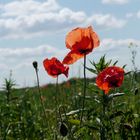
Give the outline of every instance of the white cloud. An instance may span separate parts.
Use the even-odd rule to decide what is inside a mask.
[[[41,46],[33,47],[29,47],[11,48],[0,48],[0,60],[1,64],[0,65],[0,69],[1,71],[0,76],[2,79],[8,76],[8,75],[11,69],[12,70],[14,74],[13,73],[13,78],[16,80],[18,85],[21,86],[25,86],[24,83],[26,80],[26,85],[31,86],[32,86],[36,83],[34,82],[36,79],[34,71],[32,64],[33,61],[37,61],[39,66],[39,71],[41,79],[41,84],[52,81],[52,78],[48,76],[48,78],[47,75],[43,67],[43,65],[42,63],[45,58],[57,57],[60,61],[64,59],[61,57],[65,56],[67,50],[55,48],[55,47],[48,45],[39,45]],[[1,79],[0,82],[0,86],[1,86],[3,81]],[[47,81],[46,78],[46,76],[47,77]]]
[[[50,33],[53,34],[60,31],[78,26],[94,25],[98,28],[103,29],[122,28],[128,22],[124,19],[118,18],[111,14],[104,14],[96,13],[89,15],[84,11],[74,11],[66,7],[63,7],[58,4],[56,0],[41,1],[33,0],[15,0],[8,3],[0,4],[0,39],[7,38],[26,38],[33,37],[37,35],[42,35]],[[39,62],[40,74],[41,79],[40,82],[43,83],[52,81],[52,78],[45,73],[42,63],[43,59],[47,57],[50,58],[55,56],[62,60],[68,50],[66,49],[60,49],[53,46],[48,45],[44,44],[46,45],[41,45],[32,47],[4,48],[0,48],[0,72],[1,70],[0,76],[1,78],[7,74],[7,76],[12,68],[14,75],[14,79],[16,79],[17,83],[20,84],[24,82],[24,80],[27,81],[27,85],[34,85],[35,78],[34,70],[31,63],[35,60]],[[115,57],[116,49],[121,50],[120,48],[125,48],[132,42],[140,46],[140,41],[133,39],[118,40],[110,39],[103,39],[99,48],[95,49],[95,50],[99,56],[109,51],[111,52],[110,57]],[[72,66],[74,70],[70,70],[73,75],[71,76],[76,76],[79,71],[77,68],[75,71],[75,67],[79,67],[79,66],[83,61],[82,60]],[[120,51],[120,52],[124,53],[120,56],[119,54],[118,56],[120,59],[125,56],[124,52]],[[140,17],[140,13],[138,12],[136,17]],[[131,18],[131,15],[126,16]],[[97,56],[95,52],[94,57]],[[24,42],[20,40],[22,44]],[[24,43],[28,45],[28,42]],[[122,4],[121,2],[117,4]]]
[[[32,48],[34,47],[28,47],[12,48],[0,48],[0,52],[1,56],[0,55],[0,60],[5,59],[6,62],[7,59],[5,58],[9,58],[12,59],[16,60],[16,61],[20,59],[20,60],[22,59],[26,60],[30,58],[44,57],[46,56],[50,57],[53,56],[62,56],[65,52],[65,50],[61,50],[57,48],[53,47],[49,45],[42,45],[40,46]],[[10,61],[9,59],[7,60]]]
[[[39,65],[40,72],[41,84],[43,84],[47,82],[52,82],[52,78],[46,74],[46,73],[43,67],[42,62],[46,57],[49,58],[54,57],[52,56],[58,57],[59,61],[60,59],[61,61],[66,54],[68,49],[59,49],[53,46],[47,45],[41,45],[37,47],[32,47],[12,48],[0,48],[0,59],[1,63],[0,65],[0,69],[3,73],[0,73],[0,77],[2,77],[6,75],[8,75],[10,70],[13,70],[14,75],[13,75],[17,82],[18,85],[19,83],[21,87],[26,85],[22,85],[25,80],[30,86],[34,84],[35,78],[36,80],[34,70],[32,66],[32,62],[35,60],[38,61]],[[93,51],[93,54],[88,55],[88,59],[92,60],[94,56],[95,61],[98,57],[98,60],[102,55],[108,53],[107,58],[111,59],[120,60],[121,64],[122,65],[128,63],[128,60],[130,60],[130,55],[128,55],[129,51],[128,47],[131,42],[140,46],[140,40],[132,39],[121,39],[117,40],[109,38],[106,38],[101,41],[101,45]],[[70,73],[71,73],[69,77],[78,75],[78,74],[80,67],[82,67],[81,62],[82,64],[83,60],[77,62],[74,66],[71,66]],[[61,81],[66,79],[63,75]],[[139,49],[140,51],[140,47],[136,47]],[[76,70],[75,67],[79,67]]]
[[[131,49],[127,46],[129,46],[131,42],[132,43],[135,45],[133,46],[137,45],[138,47],[131,48],[133,49],[137,52],[135,60],[135,63],[138,69],[140,66],[139,62],[140,56],[140,40],[132,39],[134,38],[126,39],[118,39],[118,40],[110,38],[104,38],[101,42],[101,43],[100,47],[96,48],[94,51],[94,61],[97,62],[101,56],[106,55],[106,59],[109,60],[113,59],[112,60],[112,62],[114,62],[118,60],[117,66],[122,66],[126,64],[127,65],[125,70],[128,71],[126,70],[131,70],[133,68],[132,63],[132,56]],[[92,60],[93,58],[89,59]]]
[[[5,17],[13,17],[23,15],[23,16],[26,15],[32,15],[32,13],[40,13],[45,12],[56,11],[61,8],[60,7],[58,4],[57,4],[55,0],[49,0],[45,2],[42,3],[38,1],[32,0],[27,0],[19,1],[15,0],[15,1],[8,3],[4,5],[1,5],[3,11],[2,16]]]
[[[131,39],[123,39],[115,40],[110,38],[106,38],[102,40],[100,46],[97,50],[98,51],[108,51],[114,49],[118,49],[119,48],[120,50],[120,46],[122,48],[127,47],[131,44],[129,43],[132,43],[136,45],[140,46],[140,40],[133,39],[129,38]]]
[[[4,64],[0,64],[0,71],[5,71],[3,70],[8,69],[8,66],[7,65],[3,63]]]
[[[96,14],[94,15],[90,17],[89,17],[87,21],[90,23],[95,23],[99,26],[111,28],[119,28],[123,27],[126,23],[126,21],[121,19],[118,19],[113,16],[110,14],[102,15],[104,14]]]
[[[126,18],[130,18],[134,17],[134,13],[127,13],[126,16]]]
[[[122,4],[120,5],[128,3],[130,1],[128,0],[102,0],[102,3],[105,4]]]
[[[137,17],[140,18],[140,9],[137,13]]]
[[[109,14],[94,14],[89,16],[83,11],[73,11],[70,9],[65,7],[61,7],[55,0],[49,0],[45,2],[41,2],[33,0],[29,0],[27,1],[13,1],[0,6],[0,12],[1,10],[0,17],[0,29],[1,27],[0,33],[0,37],[3,38],[20,38],[18,37],[26,38],[33,37],[37,35],[42,35],[50,33],[54,33],[59,31],[63,31],[68,28],[72,28],[76,26],[85,26],[91,24],[93,24],[100,27],[115,28],[119,28],[123,27],[126,23],[126,21],[124,20],[115,18],[113,15]]]
[[[0,48],[0,59],[1,63],[0,65],[0,69],[19,69],[22,67],[26,67],[30,65],[34,60],[38,60],[41,61],[45,58],[47,57],[50,58],[54,56],[58,57],[61,61],[66,54],[67,53],[67,49],[59,49],[55,47],[48,45],[41,45],[37,47],[30,47],[12,48]],[[101,41],[100,47],[99,47],[94,50],[97,52],[104,52],[104,53],[111,50],[119,50],[125,48],[127,48],[130,44],[131,43],[135,44],[139,46],[140,46],[140,40],[132,39],[123,39],[115,40],[110,38],[106,38]]]
[[[138,12],[128,13],[126,14],[126,18],[138,18],[139,20],[140,16],[140,10],[136,11]]]

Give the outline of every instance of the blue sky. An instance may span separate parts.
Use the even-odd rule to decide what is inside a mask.
[[[0,85],[1,87],[5,77],[9,77],[8,76],[11,69],[13,72],[13,76],[16,81],[19,87],[26,86],[31,86],[35,85],[35,76],[34,71],[32,67],[32,61],[37,60],[39,64],[40,83],[43,84],[51,82],[55,82],[55,80],[47,75],[42,65],[42,61],[46,58],[50,58],[54,56],[62,60],[69,50],[66,49],[65,44],[65,38],[66,34],[74,28],[79,27],[83,27],[92,26],[99,36],[101,42],[100,46],[88,55],[88,59],[97,61],[102,55],[106,54],[107,59],[119,60],[118,65],[123,66],[121,65],[127,64],[126,70],[131,70],[131,56],[130,49],[128,49],[128,46],[131,42],[139,46],[135,49],[137,50],[136,64],[139,69],[140,65],[138,61],[140,58],[140,27],[139,29],[140,21],[140,0],[1,0],[0,3],[0,72]],[[82,59],[70,67],[70,77],[75,76],[82,76],[82,70],[81,70],[79,74],[79,69],[82,69]],[[60,76],[60,81],[67,80],[64,76]],[[91,73],[87,72],[88,77],[93,76]],[[87,66],[90,66],[89,61]]]

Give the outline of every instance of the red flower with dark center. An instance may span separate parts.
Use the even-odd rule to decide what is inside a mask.
[[[63,74],[67,77],[68,77],[68,73],[69,67],[68,66],[64,66],[57,58],[54,57],[52,58],[49,60],[50,59],[45,59],[43,62],[44,67],[48,74],[53,77],[57,77],[58,75]]]
[[[111,88],[120,87],[122,84],[124,77],[124,70],[122,68],[114,66],[109,67],[105,68],[101,73],[100,72],[96,79],[96,83],[99,88],[105,91],[106,95],[108,93]]]
[[[83,57],[91,52],[92,52],[93,48],[94,48],[98,47],[100,43],[99,39],[97,35],[93,30],[91,26],[90,26],[86,28],[77,28],[68,33],[68,35],[66,37],[66,47],[71,50],[66,56],[63,61],[63,64],[72,64],[78,60],[79,59]]]

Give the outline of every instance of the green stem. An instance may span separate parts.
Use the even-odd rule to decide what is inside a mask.
[[[63,120],[61,114],[61,109],[63,109],[63,113],[64,113],[67,124],[69,132],[69,138],[72,140],[73,138],[70,126],[68,116],[67,118],[65,106],[61,106],[60,105],[59,110],[60,121],[63,122]]]
[[[57,138],[58,124],[58,119],[57,119],[59,114],[58,113],[57,109],[58,111],[58,75],[56,79],[56,82],[55,89],[56,87],[55,91],[56,89],[54,97],[55,101],[55,113],[54,111],[55,115],[55,123],[54,136],[54,140],[55,140],[59,139]]]
[[[102,113],[100,118],[102,123],[101,130],[100,129],[101,133],[100,131],[101,135],[101,138],[99,139],[103,140],[107,139],[105,137],[105,128],[104,124],[105,118],[105,93],[103,91],[102,101],[103,99],[102,106]]]
[[[57,75],[56,82],[56,86],[55,97],[56,107],[56,111],[58,107],[58,92],[59,94],[58,87],[58,77]]]
[[[43,102],[41,98],[42,94],[40,89],[40,85],[38,73],[38,69],[36,67],[35,69],[37,80],[37,84],[39,95],[40,101],[44,115],[45,119],[45,121],[48,125],[48,126],[50,130],[50,126],[48,121],[46,120],[48,120],[46,114],[45,107]],[[47,131],[47,133],[49,137],[49,133]]]
[[[110,123],[111,128],[112,132],[112,140],[115,140],[115,136],[114,125],[111,120],[108,119],[108,120]],[[111,107],[111,111],[113,115],[115,113],[114,106],[114,98],[112,98],[112,100],[111,104],[112,102]],[[115,118],[115,122],[117,122],[116,116]],[[115,88],[115,92],[116,94],[116,90]],[[114,94],[114,93],[113,92],[113,94]]]
[[[83,95],[82,102],[83,100],[82,105],[82,109],[80,121],[80,127],[82,125],[83,117],[84,110],[85,104],[86,88],[86,83],[87,85],[86,80],[86,55],[84,55],[84,84]]]
[[[39,78],[38,73],[38,69],[35,69],[36,73],[37,80],[37,84],[39,95],[41,105],[43,109],[43,111],[46,121],[47,121],[46,113],[45,112],[45,107],[43,102],[41,98],[42,96],[42,94],[40,88]]]
[[[6,94],[7,98],[7,104],[9,104],[10,98],[10,91],[7,91],[7,96]]]

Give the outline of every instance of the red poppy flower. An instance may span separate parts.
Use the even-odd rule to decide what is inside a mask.
[[[50,59],[45,59],[43,62],[44,67],[48,74],[53,77],[57,77],[58,75],[63,74],[67,77],[68,77],[68,73],[69,67],[68,66],[64,66],[57,58],[54,57],[52,58],[49,60]]]
[[[106,95],[108,93],[111,88],[120,87],[122,84],[124,77],[124,70],[122,68],[114,66],[109,67],[105,68],[101,73],[100,72],[96,79],[96,83],[99,88],[105,91]]]
[[[77,28],[68,33],[68,35],[66,37],[66,47],[71,50],[66,56],[63,61],[63,64],[72,64],[78,60],[79,59],[83,57],[91,52],[92,52],[93,48],[98,47],[100,43],[99,39],[97,35],[93,30],[91,26],[90,26],[86,28]]]

